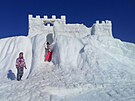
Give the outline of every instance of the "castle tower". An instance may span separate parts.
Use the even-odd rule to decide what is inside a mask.
[[[95,24],[93,24],[91,31],[92,36],[93,35],[104,36],[111,36],[112,38],[112,25],[111,21],[107,20],[106,21],[102,21],[101,23],[98,21],[97,20]]]
[[[60,21],[61,23],[66,24],[66,16],[61,16],[61,18],[56,18],[56,16],[54,15],[52,15],[52,18],[48,18],[48,16],[44,16],[43,18],[39,16],[33,17],[33,15],[28,15],[29,19],[29,28],[28,37],[32,38],[33,37],[39,34],[46,34],[53,33],[53,25],[56,20]]]

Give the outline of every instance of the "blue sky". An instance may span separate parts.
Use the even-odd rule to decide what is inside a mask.
[[[131,42],[135,43],[135,0],[1,0],[0,3],[0,38],[10,37],[12,36],[25,35],[25,37],[28,33],[28,14],[31,14],[35,16],[38,15],[42,16],[47,14],[50,18],[52,16],[50,15],[55,15],[59,18],[62,14],[67,16],[67,23],[82,23],[89,27],[97,20],[111,20],[113,24],[113,36],[120,39],[124,41]]]

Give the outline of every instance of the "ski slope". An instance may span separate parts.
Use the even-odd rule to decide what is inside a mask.
[[[65,26],[56,21],[54,25],[53,33],[49,33],[51,37],[48,38],[48,33],[38,34],[32,37],[24,37],[22,36],[3,39],[0,40],[0,101],[135,101],[135,44],[131,43],[123,42],[121,40],[113,38],[111,35],[109,36],[104,33],[101,37],[101,33],[93,35],[90,34],[91,28],[90,29],[83,25],[69,25]],[[20,51],[24,51],[24,56],[26,63],[28,69],[24,71],[25,73],[23,77],[23,80],[19,82],[15,80],[11,80],[7,78],[8,71],[11,70],[16,75],[15,61]],[[53,41],[53,57],[50,63],[44,61],[45,50],[44,47],[46,40],[52,43]],[[72,31],[73,26],[75,28],[79,28],[80,32]],[[32,29],[34,34],[36,27]]]

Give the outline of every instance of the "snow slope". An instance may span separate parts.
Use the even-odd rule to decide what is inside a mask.
[[[24,52],[24,57],[26,60],[27,68],[28,68],[26,72],[25,70],[25,74],[23,78],[24,79],[26,79],[29,74],[29,70],[30,72],[32,57],[31,59],[32,55],[32,51],[31,53],[32,48],[31,41],[30,42],[29,38],[22,36],[18,37],[15,37],[3,39],[0,40],[0,79],[7,79],[7,75],[9,70],[13,70],[12,71],[16,76],[16,71],[17,73],[15,66],[16,59],[18,58],[19,52]]]
[[[72,27],[68,26],[60,26],[58,21],[54,25],[53,33],[44,33],[36,35],[31,38],[23,37],[16,37],[4,39],[0,40],[0,93],[0,101],[91,101],[134,101],[135,99],[135,53],[135,44],[131,43],[123,42],[108,35],[104,34],[104,36],[100,35],[90,35],[90,29],[88,29],[83,25],[76,25],[73,27],[77,30],[72,31]],[[6,78],[8,70],[12,70],[16,75],[15,61],[20,51],[24,51],[24,57],[26,60],[27,68],[28,68],[25,72],[23,81],[19,82],[15,80],[11,81]],[[44,44],[47,40],[52,43],[54,40],[53,47],[53,60],[49,63],[44,61],[44,57],[45,53]],[[79,28],[79,33],[77,28]]]

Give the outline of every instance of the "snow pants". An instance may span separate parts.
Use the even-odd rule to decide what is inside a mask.
[[[23,70],[24,68],[23,67],[19,67],[18,69],[17,67],[17,80],[20,81],[23,75]]]
[[[48,51],[48,52],[45,58],[45,61],[49,61],[50,63],[52,56],[52,52]]]

